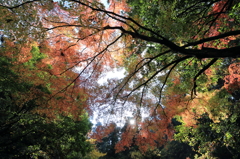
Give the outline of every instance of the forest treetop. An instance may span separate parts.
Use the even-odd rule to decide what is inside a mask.
[[[135,118],[142,127],[129,130],[128,138],[133,138],[137,136],[136,143],[142,146],[143,150],[147,149],[148,143],[144,143],[137,139],[151,137],[149,145],[157,145],[153,141],[157,140],[162,144],[174,134],[172,120],[176,115],[183,116],[183,120],[190,119],[188,126],[196,125],[198,117],[207,112],[211,119],[216,122],[224,118],[212,113],[208,107],[202,104],[222,91],[214,88],[219,87],[228,91],[230,87],[222,85],[218,86],[220,79],[224,80],[226,69],[229,65],[238,61],[240,47],[239,38],[240,33],[239,24],[240,3],[236,0],[201,0],[197,1],[191,0],[158,0],[144,1],[134,0],[124,1],[112,0],[108,1],[109,6],[104,6],[100,1],[92,0],[63,0],[56,2],[48,0],[33,0],[31,1],[1,1],[0,21],[2,25],[2,36],[6,43],[23,44],[30,44],[32,40],[37,44],[41,51],[47,54],[48,58],[42,59],[43,64],[53,66],[50,74],[59,77],[63,75],[67,79],[69,74],[71,82],[58,91],[54,92],[53,96],[70,88],[79,86],[82,92],[86,93],[88,97],[82,97],[91,108],[101,112],[103,117],[105,112],[112,116],[122,113],[124,109],[132,111]],[[104,85],[100,85],[96,82],[106,72],[113,68],[122,68],[126,69],[125,78],[121,80],[112,80]],[[149,119],[141,119],[142,108],[149,111]],[[66,73],[77,69],[79,74]],[[164,134],[170,136],[164,138]],[[119,144],[126,144],[126,141]]]

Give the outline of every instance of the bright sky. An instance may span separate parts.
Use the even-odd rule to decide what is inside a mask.
[[[106,73],[105,76],[104,76],[98,80],[98,83],[102,85],[103,84],[106,82],[107,82],[108,79],[114,79],[112,78],[118,79],[122,79],[124,76],[125,70],[123,69],[115,69],[117,68],[113,69],[113,70]]]
[[[100,0],[104,5],[107,9],[109,6],[108,2],[107,1],[109,0]]]

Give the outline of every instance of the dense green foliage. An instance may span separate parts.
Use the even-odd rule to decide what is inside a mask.
[[[173,113],[173,109],[178,109],[175,113],[180,115],[176,116],[181,125],[176,126],[175,140],[189,144],[196,153],[195,158],[239,158],[240,151],[238,138],[240,130],[239,125],[240,114],[239,113],[239,95],[237,89],[233,94],[224,88],[224,78],[228,73],[227,69],[230,64],[239,62],[237,58],[231,58],[231,57],[215,59],[207,58],[193,58],[186,59],[164,69],[165,72],[149,82],[147,86],[155,96],[160,96],[167,109],[169,107]],[[142,1],[134,0],[127,1],[131,8],[130,15],[138,19],[143,26],[151,30],[147,34],[143,28],[139,28],[138,32],[150,36],[158,36],[158,34],[181,46],[186,46],[197,39],[210,37],[234,30],[239,30],[239,1],[203,0],[197,1],[173,0],[169,1],[161,0]],[[160,55],[170,48],[142,40],[136,40],[138,47],[137,54],[142,54],[143,58],[150,58],[156,56],[153,62],[148,62],[141,74],[144,78],[150,78],[153,74],[173,61],[177,61],[183,57],[176,52],[172,51],[171,53]],[[227,39],[219,39],[213,42],[195,46],[190,48],[201,49],[205,47],[221,49],[239,45],[239,36],[231,40]],[[189,124],[192,120],[197,120],[196,125]],[[141,85],[142,81],[136,80],[137,85]],[[172,154],[179,150],[172,148]],[[194,92],[200,96],[193,97]],[[132,64],[126,63],[126,67]],[[147,52],[143,51],[147,48]],[[166,148],[170,145],[165,145]],[[175,156],[174,159],[180,156]],[[191,114],[193,116],[188,118]],[[194,158],[189,155],[188,157]]]
[[[239,102],[229,95],[229,94],[226,90],[222,90],[210,99],[209,108],[213,116],[211,116],[212,119],[209,118],[209,114],[204,114],[199,118],[197,120],[197,127],[188,127],[184,125],[184,122],[182,122],[182,125],[177,126],[177,134],[175,135],[175,139],[181,141],[188,143],[189,145],[193,147],[195,151],[204,156],[207,156],[223,158],[239,158],[240,151],[239,142],[240,144],[239,137],[240,129],[239,125],[240,115],[238,106]],[[180,117],[178,121],[181,121]]]
[[[91,124],[86,113],[79,117],[79,121],[75,120],[71,115],[67,116],[60,115],[54,120],[38,114],[36,111],[42,105],[39,102],[45,103],[41,95],[46,90],[43,85],[41,88],[32,84],[32,82],[26,80],[23,82],[17,73],[11,70],[12,66],[12,60],[3,56],[0,59],[0,64],[1,70],[0,74],[1,78],[0,83],[0,101],[1,105],[0,112],[0,126],[1,124],[0,133],[1,138],[0,143],[0,155],[2,159],[21,158],[65,158],[80,158],[84,156],[92,150],[91,144],[87,141],[86,135],[91,128]],[[33,95],[34,91],[38,90],[38,95]],[[34,67],[34,65],[30,65],[29,67]]]

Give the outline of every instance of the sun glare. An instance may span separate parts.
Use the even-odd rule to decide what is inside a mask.
[[[135,123],[135,119],[132,119],[129,121],[131,125],[134,125]]]

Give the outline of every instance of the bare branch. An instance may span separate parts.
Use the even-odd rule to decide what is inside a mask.
[[[187,56],[183,57],[179,59],[173,61],[168,64],[160,69],[161,70],[156,71],[153,75],[144,82],[139,85],[130,91],[131,92],[127,94],[124,98],[128,98],[131,94],[140,88],[145,85],[149,82],[161,72],[170,66],[177,63],[178,65],[178,63],[187,59],[191,57],[192,56]]]
[[[213,59],[206,65],[197,73],[193,79],[194,84],[193,87],[191,94],[191,97],[193,97],[193,94],[196,95],[196,90],[197,86],[196,81],[199,76],[206,70],[214,64],[218,59],[219,58],[215,58]]]
[[[223,38],[230,36],[235,36],[240,34],[240,30],[236,30],[234,31],[230,31],[216,36],[208,37],[210,38],[205,38],[195,42],[189,43],[181,47],[187,48],[186,47],[192,46],[196,46],[196,45],[211,41]]]
[[[74,83],[75,83],[75,82],[83,73],[93,62],[98,56],[102,54],[106,51],[107,51],[108,48],[119,40],[123,35],[122,33],[121,35],[112,42],[109,44],[101,51],[96,55],[95,56],[88,59],[88,60],[92,59],[91,60],[87,65],[87,66],[84,67],[82,71],[78,74],[78,76],[74,79],[65,87],[56,93],[50,98],[52,98],[58,94],[66,90]],[[73,65],[72,69],[74,67]],[[68,69],[69,71],[69,68]]]
[[[27,4],[29,4],[35,2],[39,2],[42,0],[33,0],[31,1],[27,1],[15,6],[11,7],[0,4],[0,6],[4,7],[11,10],[17,8],[18,8]]]

